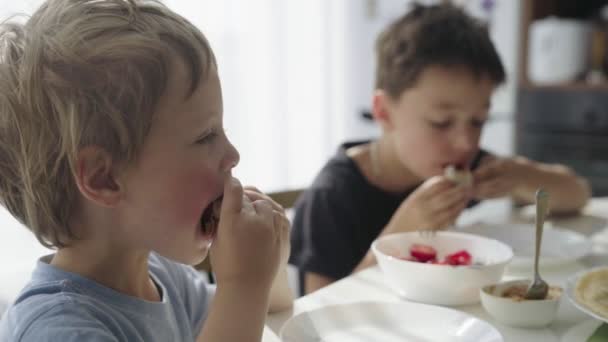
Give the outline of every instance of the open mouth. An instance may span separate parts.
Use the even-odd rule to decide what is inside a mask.
[[[444,175],[449,179],[454,182],[458,184],[467,186],[471,185],[473,181],[471,171],[466,168],[462,167],[457,164],[453,164],[448,166],[444,170]]]
[[[208,205],[206,209],[205,209],[201,218],[201,226],[202,231],[205,236],[214,237],[216,235],[220,219],[220,214],[222,201],[223,197],[219,197]]]
[[[448,169],[452,169],[452,170],[461,172],[462,171],[467,171],[468,169],[466,163],[462,162],[458,162],[456,163],[447,163],[442,165],[444,170]]]

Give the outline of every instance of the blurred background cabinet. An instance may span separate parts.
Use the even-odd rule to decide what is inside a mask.
[[[595,196],[608,196],[608,84],[606,80],[607,55],[606,51],[607,41],[606,21],[608,1],[531,0],[522,2],[522,20],[519,77],[517,103],[517,112],[515,120],[515,153],[540,161],[566,164],[590,180]],[[539,61],[546,63],[563,61],[564,65],[552,65],[548,70],[552,70],[556,73],[562,72],[564,68],[573,68],[572,56],[584,56],[585,66],[570,79],[550,82],[551,74],[541,78],[542,73],[536,72],[530,64],[535,58],[539,58],[538,51],[548,54]],[[577,39],[585,40],[585,45],[566,41],[564,47],[557,47],[551,44],[563,44],[568,38],[568,25],[586,25],[586,37],[582,36]],[[548,32],[557,39],[537,39],[534,26],[539,24],[557,26]],[[566,51],[569,49],[586,49],[578,51]]]

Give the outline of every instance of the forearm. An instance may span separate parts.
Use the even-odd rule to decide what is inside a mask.
[[[376,259],[373,253],[370,249],[359,263],[355,268],[351,274],[355,273],[370,267],[376,265],[377,263]]]
[[[377,238],[387,235],[395,233],[403,232],[416,231],[416,225],[408,224],[403,224],[403,217],[397,217],[395,213],[389,222],[380,233]],[[377,264],[377,261],[372,251],[370,247],[365,255],[357,265],[354,269],[351,274],[358,272],[364,269],[368,268]],[[399,226],[400,230],[397,229]]]
[[[242,284],[236,286],[219,286],[211,306],[210,311],[201,333],[196,341],[203,342],[221,342],[226,341],[259,342],[262,336],[265,319],[268,308],[269,298],[269,293],[268,289],[258,284],[253,284],[249,286]]]
[[[591,194],[590,187],[587,181],[583,178],[578,176],[569,168],[561,165],[556,165],[544,164],[528,160],[524,158],[518,158],[517,162],[522,166],[521,185],[516,188],[513,194],[514,200],[526,203],[534,203],[536,190],[541,187],[550,193],[550,204],[551,212],[556,213],[569,213],[579,211],[587,202]]]
[[[358,272],[364,269],[368,268],[377,264],[377,261],[372,251],[370,245],[370,248],[352,272],[351,274]],[[387,235],[398,232],[395,228],[397,225],[399,220],[394,215],[389,222],[384,228],[379,235],[378,238]],[[408,227],[411,225],[403,225]],[[402,231],[408,231],[407,229]]]
[[[272,313],[282,311],[289,309],[293,306],[293,300],[294,298],[293,293],[289,286],[288,278],[287,265],[283,263],[276,276],[271,289],[270,296],[270,301],[268,313]]]

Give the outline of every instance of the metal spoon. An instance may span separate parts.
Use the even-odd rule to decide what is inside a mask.
[[[548,193],[542,189],[539,189],[536,193],[536,239],[534,267],[534,281],[530,284],[524,297],[525,299],[538,300],[545,299],[547,295],[549,288],[548,284],[543,280],[541,278],[538,269],[539,259],[542,237],[544,220],[547,213],[548,205]]]

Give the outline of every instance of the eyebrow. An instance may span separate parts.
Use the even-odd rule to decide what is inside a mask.
[[[441,101],[435,106],[438,108],[442,110],[449,111],[459,108],[458,104],[446,101]],[[485,110],[489,110],[491,106],[491,101],[487,101],[484,106],[483,109]]]
[[[207,110],[202,114],[205,116],[197,116],[193,124],[200,130],[202,127],[206,131],[218,125],[222,125],[222,120],[220,117],[221,115],[219,111],[211,110]]]

